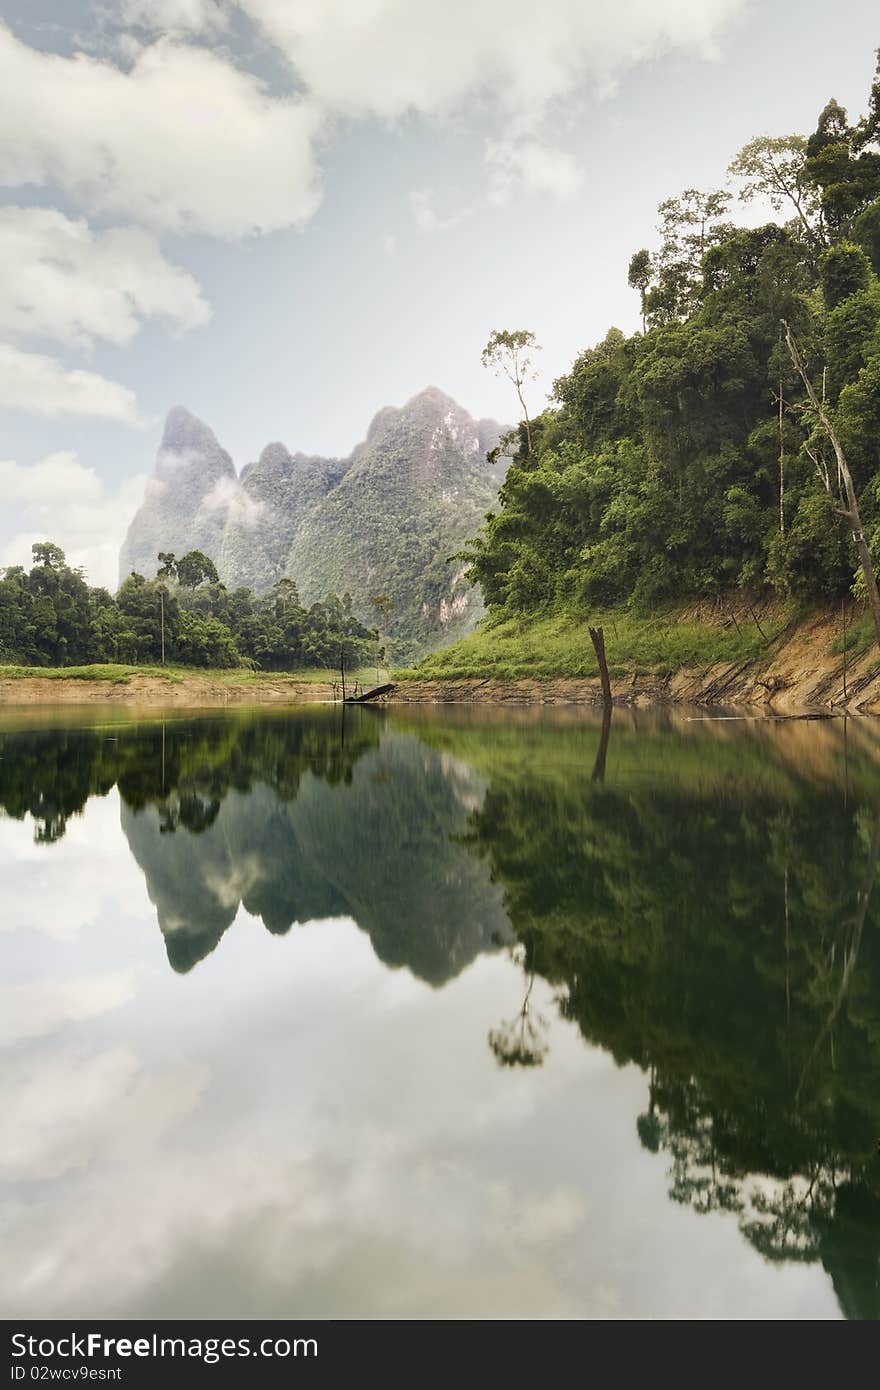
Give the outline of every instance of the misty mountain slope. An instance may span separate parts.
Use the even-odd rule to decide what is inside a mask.
[[[143,503],[130,524],[120,552],[120,581],[134,570],[151,577],[156,573],[158,552],[170,550],[179,554],[197,548],[214,557],[220,549],[230,501],[238,491],[238,482],[232,458],[220,445],[210,428],[182,407],[177,405],[168,413],[153,475],[147,482]]]
[[[285,575],[289,551],[304,519],[317,502],[338,484],[349,466],[349,460],[326,459],[299,453],[292,455],[282,443],[275,442],[266,446],[257,462],[242,469],[238,491],[230,502],[219,554],[214,558],[221,576],[229,575],[231,587],[246,586],[262,593]]]
[[[210,429],[179,406],[169,413],[154,472],[120,553],[120,581],[134,569],[150,577],[156,574],[158,552],[200,549],[213,559],[227,588],[246,586],[261,594],[285,576],[295,580],[305,603],[315,602],[330,592],[351,592],[357,614],[372,625],[378,618],[370,599],[384,593],[391,605],[378,620],[381,630],[426,646],[469,629],[483,611],[480,592],[464,583],[464,565],[446,562],[476,531],[496,499],[504,464],[488,465],[485,454],[497,443],[502,429],[493,421],[477,421],[441,391],[432,386],[399,408],[386,407],[375,416],[366,438],[346,460],[291,453],[281,442],[267,445],[257,462],[247,465],[239,476]]]
[[[428,388],[399,409],[386,408],[375,417],[365,442],[353,452],[351,465],[339,484],[317,505],[295,537],[288,557],[287,574],[297,582],[304,601],[314,601],[329,589],[351,591],[356,611],[370,618],[370,596],[384,592],[394,605],[382,626],[393,633],[425,640],[462,631],[483,612],[480,592],[464,583],[464,564],[449,564],[446,559],[475,534],[495,499],[503,471],[486,463],[485,453],[497,442],[501,429],[493,422],[475,420],[437,388]]]

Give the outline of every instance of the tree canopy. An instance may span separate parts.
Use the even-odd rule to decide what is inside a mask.
[[[551,605],[642,604],[686,596],[710,596],[726,589],[769,589],[800,601],[829,601],[860,587],[857,550],[838,504],[835,456],[787,348],[783,320],[800,346],[808,377],[845,451],[873,564],[880,558],[880,75],[870,93],[868,114],[853,123],[835,101],[823,108],[812,135],[761,136],[746,144],[729,166],[743,202],[769,204],[779,219],[748,228],[729,221],[730,192],[690,188],[661,203],[657,245],[636,251],[629,264],[628,283],[640,296],[644,330],[628,337],[613,328],[599,344],[585,349],[554,386],[552,406],[532,421],[484,527],[465,552],[490,608],[499,614],[530,613]]]
[[[246,664],[263,669],[337,668],[341,657],[348,668],[368,663],[375,652],[375,635],[354,616],[350,596],[332,594],[306,608],[300,601],[295,583],[283,579],[266,596],[256,597],[247,587],[228,592],[209,557],[197,551],[177,558],[170,552],[159,553],[160,568],[154,581],[132,572],[113,597],[107,590],[88,586],[80,570],[69,567],[62,549],[50,541],[33,545],[34,565],[29,573],[17,565],[0,571],[0,663],[40,666],[66,666],[110,662],[133,664],[161,661],[163,623],[166,661],[200,667],[229,668]]]

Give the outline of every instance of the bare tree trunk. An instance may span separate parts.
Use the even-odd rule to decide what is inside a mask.
[[[610,680],[605,652],[604,631],[601,627],[597,628],[589,627],[588,631],[596,654],[603,695],[603,703],[606,708],[611,708],[613,701]]]
[[[531,436],[530,421],[527,409],[519,384],[517,384],[517,393],[523,413],[527,436],[527,443],[529,454],[532,450],[532,441]]]
[[[340,649],[340,665],[341,677],[342,699],[344,705],[346,697],[345,672],[344,657],[344,644]]]
[[[806,371],[797,343],[789,325],[783,321],[789,353],[807,392],[808,397],[833,448],[838,468],[838,474],[843,483],[846,497],[846,509],[839,509],[850,525],[857,549],[874,622],[878,646],[880,646],[880,595],[872,560],[864,532],[852,477],[840,439],[824,405],[819,399]]]

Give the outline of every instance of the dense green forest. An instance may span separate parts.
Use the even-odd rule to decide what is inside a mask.
[[[628,280],[641,299],[642,329],[629,337],[614,328],[555,382],[552,406],[507,441],[515,453],[495,511],[466,554],[495,619],[559,609],[628,604],[641,609],[684,596],[712,596],[729,590],[768,591],[799,603],[822,603],[854,591],[864,596],[850,509],[827,425],[837,433],[851,472],[862,524],[875,565],[880,554],[880,61],[865,116],[853,123],[834,99],[827,103],[811,136],[757,137],[730,164],[729,182],[743,202],[774,213],[774,220],[746,228],[730,221],[733,192],[690,190],[660,205],[659,246],[634,253]]]
[[[228,592],[209,557],[196,550],[178,558],[168,552],[159,553],[160,573],[154,581],[132,572],[113,597],[106,589],[89,587],[80,570],[69,567],[60,546],[46,542],[33,545],[34,566],[29,573],[17,565],[0,572],[0,663],[33,666],[73,666],[94,663],[156,663],[162,661],[188,666],[226,668],[245,665],[268,670],[339,667],[341,657],[349,668],[381,659],[378,632],[367,629],[354,616],[349,595],[330,595],[306,608],[300,601],[295,583],[282,579],[268,594],[257,598],[247,587]]]

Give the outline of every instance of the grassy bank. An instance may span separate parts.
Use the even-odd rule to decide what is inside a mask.
[[[610,675],[662,675],[689,667],[707,667],[719,662],[742,662],[758,658],[791,618],[779,607],[754,614],[747,608],[713,622],[699,619],[692,604],[689,610],[673,609],[644,616],[625,611],[556,613],[530,621],[511,619],[485,625],[456,644],[427,656],[417,667],[396,672],[395,679],[448,680],[493,678],[503,680],[596,677],[598,668],[587,625],[603,627]]]
[[[171,685],[193,684],[220,685],[236,688],[268,684],[330,684],[339,680],[339,671],[316,669],[286,672],[253,671],[246,668],[215,669],[178,666],[106,664],[63,667],[37,667],[0,664],[0,680],[32,680],[104,682],[115,685],[128,685],[132,680],[145,678],[164,681]],[[375,668],[346,672],[346,684],[358,682],[368,688],[376,683]]]

